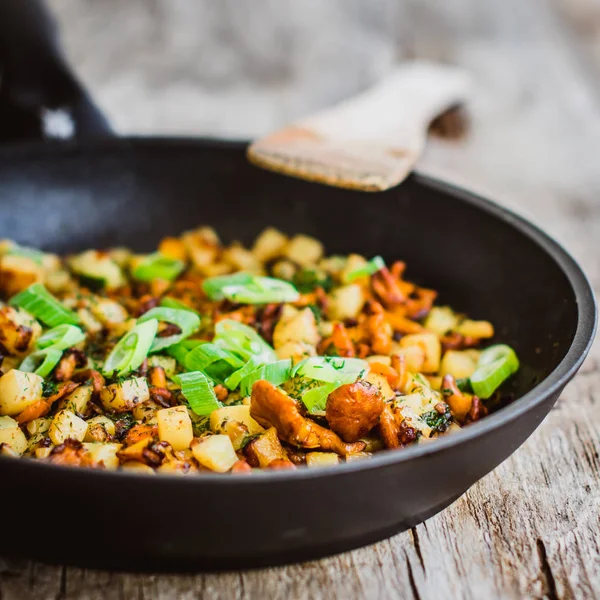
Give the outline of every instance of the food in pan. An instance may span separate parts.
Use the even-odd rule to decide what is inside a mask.
[[[3,455],[32,458],[55,464],[150,473],[252,473],[258,469],[289,469],[325,466],[367,458],[380,451],[430,442],[481,418],[503,400],[499,388],[520,367],[515,351],[505,344],[488,345],[495,332],[490,322],[473,320],[435,302],[437,293],[404,279],[405,263],[386,264],[381,257],[326,256],[322,242],[302,234],[290,237],[272,228],[266,229],[248,250],[239,243],[223,246],[214,230],[204,227],[175,238],[164,238],[155,253],[139,256],[126,249],[92,250],[63,258],[6,241],[0,245],[0,348],[3,360],[0,381],[0,451]]]

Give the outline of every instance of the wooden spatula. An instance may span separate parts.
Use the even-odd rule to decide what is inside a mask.
[[[382,191],[398,184],[410,173],[424,148],[429,124],[438,115],[453,106],[463,103],[467,99],[471,80],[463,70],[445,65],[421,62],[410,62],[400,67],[371,89],[334,107],[302,120],[252,143],[248,149],[248,158],[254,164],[285,174],[334,186],[369,191]]]

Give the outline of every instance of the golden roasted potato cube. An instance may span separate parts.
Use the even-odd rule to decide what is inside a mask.
[[[322,243],[316,239],[305,235],[300,234],[293,237],[286,246],[284,251],[284,255],[295,263],[304,267],[312,265],[319,261],[323,254],[324,249]]]
[[[213,263],[218,255],[220,243],[217,235],[212,228],[204,227],[194,231],[185,233],[181,239],[192,262],[196,267],[201,268]]]
[[[343,320],[356,318],[364,306],[365,300],[363,290],[360,285],[352,283],[335,289],[329,294],[329,303],[327,309],[327,315],[330,320]]]
[[[220,433],[228,435],[231,440],[235,450],[239,450],[243,445],[249,436],[265,431],[250,415],[250,407],[246,405],[238,405],[224,407],[211,412],[210,421],[211,430],[215,433]]]
[[[262,231],[262,232],[256,239],[252,248],[252,252],[258,261],[264,263],[274,259],[282,254],[288,241],[288,237],[277,229],[269,227]]]
[[[267,467],[273,461],[277,459],[285,459],[285,453],[278,437],[277,431],[274,427],[269,429],[251,442],[245,447],[244,452],[250,465],[254,467]]]
[[[34,260],[28,257],[15,255],[3,255],[0,260],[0,288],[5,296],[9,297],[23,290],[34,283],[43,281],[44,275],[44,271],[43,266],[39,264]]]
[[[494,333],[493,325],[489,322],[485,321],[477,321],[466,319],[455,328],[455,332],[467,337],[471,337],[481,339],[485,339],[493,337]]]
[[[409,346],[404,348],[398,344],[394,343],[392,349],[392,354],[397,354],[404,357],[406,367],[410,372],[417,373],[421,371],[425,362],[425,352],[423,348],[418,346]]]
[[[234,243],[223,252],[222,259],[225,262],[229,264],[237,270],[257,274],[262,274],[263,270],[261,262],[256,258],[254,254],[242,246],[238,243]]]
[[[92,385],[82,385],[77,388],[69,395],[61,399],[58,408],[61,410],[66,409],[75,413],[84,414],[87,412],[89,403],[91,399],[93,391]]]
[[[371,364],[372,363],[380,363],[389,366],[391,365],[391,356],[385,355],[372,355],[365,358],[366,361]]]
[[[28,422],[26,426],[27,431],[30,436],[33,436],[46,433],[49,429],[52,422],[52,417],[41,417]]]
[[[433,307],[430,311],[424,323],[426,329],[435,333],[439,336],[442,336],[455,328],[458,322],[458,317],[450,307]]]
[[[429,383],[432,390],[440,392],[439,391],[441,390],[442,380],[443,378],[440,376],[427,376],[427,379]]]
[[[279,260],[272,266],[272,272],[273,276],[277,278],[286,280],[291,281],[298,269],[295,264],[288,260]]]
[[[142,474],[155,475],[155,471],[149,466],[144,463],[137,461],[129,461],[122,464],[120,468],[125,471],[129,471]]]
[[[298,342],[312,346],[316,345],[320,339],[315,319],[314,313],[308,308],[299,310],[289,305],[285,305],[280,318],[274,329],[273,336],[273,345],[277,349],[285,345],[289,342]]]
[[[49,457],[53,449],[53,447],[39,447],[41,448],[36,448],[34,451],[34,455],[36,459],[44,459]]]
[[[306,454],[306,463],[308,467],[322,467],[335,465],[339,464],[339,459],[337,454],[332,452],[310,452]]]
[[[86,422],[88,426],[84,440],[84,442],[104,442],[109,440],[115,433],[115,424],[111,419],[103,415],[99,415],[88,420]]]
[[[404,336],[400,341],[401,347],[406,348],[415,346],[423,350],[425,359],[421,369],[424,373],[434,373],[439,370],[441,357],[441,344],[437,334],[430,332],[412,334]]]
[[[117,453],[122,446],[122,444],[116,443],[102,443],[89,442],[83,444],[90,454],[93,464],[98,466],[102,465],[109,470],[116,470],[119,466],[119,458],[117,457]]]
[[[395,393],[392,389],[386,377],[382,375],[377,373],[369,372],[362,379],[367,381],[376,387],[377,387],[382,396],[384,400],[389,400],[395,398]]]
[[[0,419],[0,444],[7,444],[15,452],[20,455],[27,450],[28,442],[26,437],[15,420],[8,416],[2,416]]]
[[[195,459],[203,466],[219,473],[223,473],[229,470],[237,462],[238,458],[230,439],[227,435],[218,434],[199,439],[195,439],[192,444],[191,448]]]
[[[49,428],[48,434],[53,444],[58,445],[62,444],[67,439],[73,439],[79,441],[83,441],[85,437],[88,427],[87,422],[80,418],[72,412],[67,410],[62,410],[56,414]]]
[[[102,389],[100,393],[100,398],[102,403],[106,410],[117,413],[130,411],[139,404],[149,399],[149,390],[146,379],[142,377],[134,377],[119,383],[112,384]]]
[[[169,443],[175,451],[188,448],[193,439],[193,435],[192,422],[185,406],[178,406],[159,410],[156,413],[157,418],[159,439]]]
[[[37,339],[41,334],[42,330],[41,325],[30,315],[25,311],[7,305],[0,307],[0,341],[9,353],[14,355],[21,356],[32,350]]]
[[[92,315],[91,311],[85,308],[81,308],[77,310],[77,314],[80,320],[81,324],[90,334],[99,333],[103,328],[102,324]]]
[[[456,379],[467,378],[472,375],[476,368],[476,364],[470,355],[462,351],[448,350],[443,356],[440,367],[440,373],[442,376],[448,374],[452,375]]]
[[[13,416],[18,414],[30,405],[39,400],[42,396],[42,390],[43,378],[35,374],[12,369],[7,373],[0,377],[0,415],[6,415]]]
[[[148,401],[137,405],[132,411],[134,418],[139,421],[146,423],[152,419],[156,419],[156,414],[160,407],[159,405],[152,401]]]
[[[90,304],[90,310],[93,316],[100,322],[105,325],[110,326],[119,323],[125,322],[129,317],[128,313],[122,305],[115,301],[106,298],[96,297]]]

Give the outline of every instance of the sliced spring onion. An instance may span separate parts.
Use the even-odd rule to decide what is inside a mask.
[[[283,280],[269,277],[255,276],[243,273],[239,273],[231,276],[220,276],[207,279],[203,282],[203,290],[214,300],[228,299],[233,302],[247,304],[261,304],[275,302],[293,302],[299,298],[299,293],[295,286],[288,282]]]
[[[57,365],[62,356],[62,350],[52,346],[43,350],[37,351],[30,354],[23,360],[19,368],[21,371],[32,372],[42,377],[47,377]]]
[[[189,310],[178,309],[162,307],[157,307],[151,309],[138,319],[138,323],[143,323],[152,319],[177,325],[181,331],[179,333],[165,337],[156,337],[150,351],[154,353],[178,343],[196,332],[200,326],[200,317],[195,313]]]
[[[133,277],[141,281],[151,281],[154,279],[162,279],[170,281],[175,280],[185,267],[185,263],[180,260],[163,255],[159,251],[146,256],[132,271]]]
[[[196,314],[200,314],[197,311],[182,302],[170,297],[164,297],[160,302],[159,306],[167,308],[178,309],[183,310],[187,310]]]
[[[255,330],[248,326],[230,319],[225,319],[217,323],[215,327],[215,337],[212,342],[220,347],[235,353],[243,359],[247,361],[253,356],[262,356],[262,362],[267,363],[276,361],[277,357],[274,350]]]
[[[213,300],[219,301],[225,299],[222,289],[227,286],[239,286],[251,283],[254,276],[248,273],[241,272],[231,275],[226,275],[206,278],[202,284],[203,291]]]
[[[261,366],[245,376],[240,383],[240,391],[243,397],[251,395],[253,383],[260,380],[265,380],[277,386],[288,380],[291,376],[291,359],[285,359]]]
[[[53,327],[64,324],[76,324],[80,321],[76,314],[65,307],[40,283],[35,283],[11,298],[9,302],[10,305],[19,307],[27,311],[47,325]]]
[[[224,383],[227,388],[234,391],[239,385],[242,379],[262,365],[262,360],[260,356],[252,356],[242,367],[234,372],[228,377],[225,379]]]
[[[357,380],[362,374],[367,372],[370,366],[365,360],[354,358],[328,357],[317,356],[307,358],[296,365],[293,371],[293,375],[298,375],[309,378],[330,383],[351,383]]]
[[[328,395],[341,385],[338,383],[329,383],[306,391],[302,396],[302,401],[311,414],[325,411]]]
[[[63,324],[55,327],[46,332],[37,340],[36,344],[39,349],[44,349],[52,346],[62,351],[79,343],[85,339],[85,334],[79,327],[67,324]]]
[[[42,252],[33,248],[17,245],[19,244],[13,244],[4,255],[16,256],[30,259],[39,265],[43,265],[45,254]]]
[[[202,340],[192,339],[194,340],[183,340],[183,341],[173,345],[165,349],[166,353],[173,357],[183,366],[185,366],[185,358],[189,352],[198,346],[209,342]]]
[[[483,399],[489,398],[501,384],[519,369],[519,361],[515,352],[509,345],[500,344],[489,347],[481,353],[476,370],[470,377],[470,382],[474,393],[479,397]]]
[[[197,346],[189,351],[184,360],[184,366],[191,371],[200,371],[205,372],[208,376],[217,381],[223,382],[237,369],[241,368],[244,364],[241,359],[231,352],[223,349],[211,343],[207,343]]]
[[[151,319],[142,323],[138,323],[127,333],[123,336],[109,354],[104,364],[103,371],[104,375],[111,376],[116,371],[118,375],[123,375],[132,371],[138,368],[149,353],[151,347],[157,331],[158,323],[157,319]]]
[[[348,283],[353,281],[361,277],[369,276],[375,273],[385,267],[385,263],[381,256],[376,256],[369,261],[361,267],[352,271],[346,275],[345,279]]]
[[[176,381],[181,385],[182,394],[187,400],[193,412],[200,416],[208,416],[215,410],[222,406],[215,394],[212,383],[207,376],[198,371],[194,371],[181,374],[175,377]]]

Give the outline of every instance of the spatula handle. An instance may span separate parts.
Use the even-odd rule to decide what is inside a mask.
[[[298,123],[300,127],[309,129],[331,139],[341,140],[386,143],[393,145],[398,139],[400,132],[405,141],[408,132],[424,135],[430,122],[439,114],[449,107],[464,102],[469,95],[470,81],[468,74],[464,70],[451,66],[422,62],[410,62],[398,68],[372,88],[331,108],[325,110]]]

